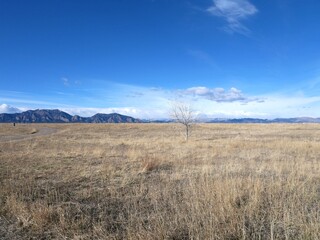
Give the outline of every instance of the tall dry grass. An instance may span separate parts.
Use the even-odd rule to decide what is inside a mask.
[[[1,142],[1,137],[10,134],[11,125],[3,124],[0,129],[0,239],[320,239],[320,125],[314,124],[247,124],[238,125],[226,124],[204,124],[195,126],[188,142],[184,142],[179,132],[179,125],[171,124],[117,124],[27,125],[19,126],[22,134],[29,132],[27,129],[56,128],[58,132],[49,136],[38,136],[28,139]]]

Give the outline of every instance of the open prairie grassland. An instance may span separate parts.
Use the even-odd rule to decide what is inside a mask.
[[[74,124],[20,125],[0,124],[0,239],[268,239],[320,239],[320,124],[200,124],[194,126],[188,143],[183,140],[183,129],[177,124]]]

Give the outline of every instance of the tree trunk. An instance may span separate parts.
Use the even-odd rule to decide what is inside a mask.
[[[189,125],[185,125],[186,127],[186,133],[185,140],[188,141],[189,135]]]

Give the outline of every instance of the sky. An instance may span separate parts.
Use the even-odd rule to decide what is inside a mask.
[[[233,118],[254,117],[271,119],[281,117],[320,117],[320,13],[320,1],[316,0],[170,0],[30,0],[0,0],[0,113],[11,113],[34,109],[57,109],[82,116],[91,116],[97,113],[108,113],[115,112],[145,119],[168,118],[172,102],[179,101],[190,105],[199,116],[211,118]]]

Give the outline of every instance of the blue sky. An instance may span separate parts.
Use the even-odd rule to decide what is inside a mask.
[[[264,118],[309,116],[320,117],[320,13],[320,2],[316,0],[270,0],[266,1],[248,0],[94,0],[52,0],[48,1],[36,0],[1,0],[0,8],[0,112],[14,112],[42,108],[58,108],[73,114],[89,116],[99,112],[116,112],[142,118],[167,118],[172,100],[188,102],[201,116],[216,117],[257,117]]]

